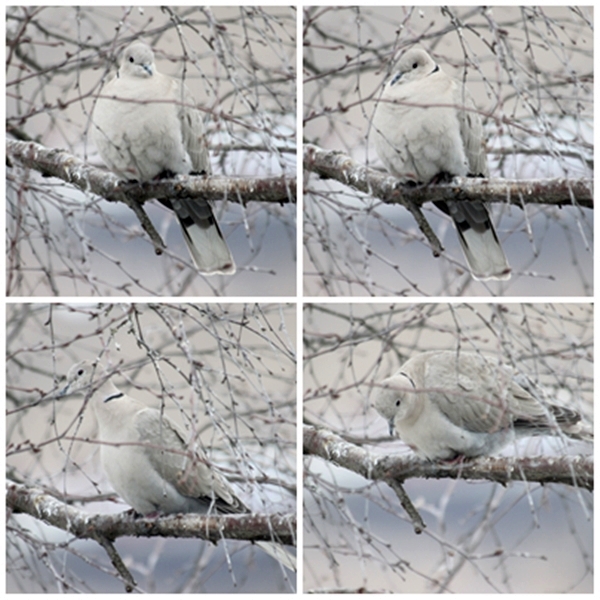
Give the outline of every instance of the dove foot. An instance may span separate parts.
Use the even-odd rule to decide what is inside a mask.
[[[165,169],[158,174],[153,178],[156,180],[167,179],[171,179],[176,178],[177,174],[171,170]]]
[[[430,184],[434,184],[449,183],[454,179],[454,175],[448,172],[442,171],[434,176],[434,177],[430,182]]]

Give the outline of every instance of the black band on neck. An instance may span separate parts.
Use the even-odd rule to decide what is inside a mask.
[[[400,374],[406,377],[409,381],[414,389],[416,389],[416,386],[414,382],[410,376],[403,372],[400,373]]]
[[[121,392],[117,392],[117,393],[111,395],[105,398],[103,402],[105,403],[108,402],[113,399],[119,398],[124,396],[125,395]]]

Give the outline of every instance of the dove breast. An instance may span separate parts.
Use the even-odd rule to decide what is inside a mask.
[[[93,139],[104,161],[110,169],[124,179],[151,180],[163,172],[170,172],[174,174],[189,174],[192,170],[201,171],[209,169],[207,150],[195,155],[188,151],[196,148],[190,143],[193,137],[196,145],[204,141],[203,122],[194,107],[194,103],[183,83],[160,73],[155,69],[153,51],[143,42],[135,42],[126,48],[119,73],[103,89],[95,107]],[[197,164],[193,164],[193,156]]]
[[[463,135],[457,98],[460,96],[456,82],[442,71],[425,51],[414,48],[403,55],[398,66],[399,72],[385,85],[373,119],[376,150],[388,171],[402,180],[428,184],[439,173],[464,176],[471,172],[469,161],[466,151],[467,145]],[[479,126],[468,136],[478,136],[479,153],[482,153],[481,140],[481,126],[478,118],[473,117],[474,124]],[[483,154],[485,172],[487,167]]]

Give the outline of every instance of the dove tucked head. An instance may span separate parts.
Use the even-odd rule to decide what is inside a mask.
[[[400,83],[405,83],[425,78],[429,75],[438,71],[439,67],[427,53],[421,49],[410,49],[402,55],[397,66],[397,72],[389,83],[390,87]]]
[[[151,76],[155,73],[154,57],[153,52],[150,47],[142,42],[134,42],[125,49],[121,65],[121,73],[133,76],[146,78]]]
[[[412,379],[403,373],[399,373],[394,376],[387,379],[382,382],[380,387],[376,389],[374,405],[379,414],[385,418],[389,423],[390,435],[393,435],[396,420],[402,420],[414,416],[414,412],[418,402],[418,398],[415,392],[415,387]]]

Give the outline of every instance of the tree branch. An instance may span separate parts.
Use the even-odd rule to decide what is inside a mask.
[[[402,204],[412,215],[419,227],[431,246],[434,256],[438,256],[443,252],[444,248],[421,211],[420,204],[403,194],[397,186],[397,180],[360,164],[341,152],[324,150],[307,143],[304,147],[304,168],[314,172],[325,178],[335,179],[360,191],[378,197],[386,202]]]
[[[405,458],[397,456],[375,456],[359,446],[349,443],[329,430],[304,425],[303,438],[304,454],[315,455],[361,475],[370,480],[379,480],[389,483],[390,478],[402,482],[409,478],[450,478],[493,481],[504,485],[511,481],[524,481],[544,483],[560,483],[566,485],[578,486],[592,491],[594,482],[593,463],[593,456],[529,457],[487,457],[456,464],[450,464],[427,462],[414,458]]]
[[[593,208],[593,182],[589,179],[569,179],[561,178],[542,180],[521,180],[487,179],[456,177],[451,183],[411,187],[402,184],[394,177],[360,164],[341,152],[323,149],[311,144],[304,144],[304,168],[326,179],[333,179],[391,204],[401,204],[411,211],[411,205],[421,206],[425,202],[445,201],[452,200],[508,203],[520,206],[527,204],[541,204],[557,206],[576,206],[582,208]]]
[[[97,540],[101,538],[111,541],[123,536],[152,537],[196,538],[216,543],[225,538],[230,539],[252,541],[276,541],[288,545],[296,545],[296,515],[262,515],[252,514],[217,516],[209,516],[196,514],[168,515],[156,518],[134,517],[129,510],[123,513],[106,515],[90,515],[58,500],[42,489],[13,482],[7,480],[6,487],[6,506],[16,512],[26,513],[51,525],[68,532],[80,539],[88,538]]]
[[[125,583],[125,591],[128,593],[132,592],[137,584],[133,576],[126,566],[120,555],[112,542],[104,536],[98,535],[100,536],[93,536],[97,543],[101,545],[109,557],[113,565]]]
[[[125,182],[110,172],[90,166],[83,161],[63,150],[48,148],[38,143],[7,140],[6,145],[7,160],[17,162],[25,166],[36,170],[44,176],[56,177],[79,188],[83,191],[89,191],[111,201],[142,204],[148,199],[172,199],[177,198],[211,200],[223,200],[227,199],[243,204],[253,201],[285,204],[296,200],[296,177],[243,178],[187,176],[140,183]]]

